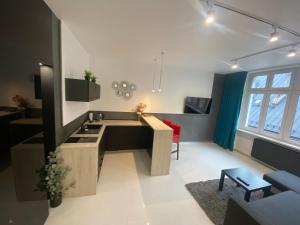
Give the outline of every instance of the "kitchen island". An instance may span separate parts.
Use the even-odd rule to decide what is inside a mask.
[[[69,190],[66,196],[72,197],[77,196],[91,195],[96,194],[96,185],[99,178],[101,166],[105,151],[118,150],[147,149],[149,155],[151,159],[151,165],[149,169],[151,176],[169,175],[173,130],[154,116],[148,115],[141,117],[141,121],[131,120],[103,120],[91,123],[87,122],[86,125],[90,126],[99,127],[99,133],[84,133],[80,132],[80,128],[74,132],[68,140],[76,142],[77,143],[63,143],[60,147],[62,156],[66,165],[72,166],[72,170],[68,176],[65,182],[68,183],[75,179],[76,187]]]

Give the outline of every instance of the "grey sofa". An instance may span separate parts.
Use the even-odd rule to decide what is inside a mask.
[[[300,225],[300,196],[298,193],[291,191],[286,191],[272,196],[255,201],[251,202],[246,202],[242,199],[230,199],[228,205],[224,225]]]
[[[300,194],[300,177],[286,171],[280,170],[276,171],[274,171],[264,175],[263,179],[272,184],[272,186],[279,190],[280,191],[286,191],[291,190]]]
[[[299,152],[281,145],[257,138],[254,141],[251,155],[255,158],[280,170],[278,170],[265,174],[263,178],[270,183],[278,190],[282,192],[281,193],[248,203],[241,199],[240,200],[234,198],[229,200],[225,218],[224,225],[300,225],[300,176],[300,154]]]

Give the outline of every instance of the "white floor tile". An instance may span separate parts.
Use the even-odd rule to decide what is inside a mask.
[[[46,225],[148,225],[213,225],[210,220],[185,188],[185,183],[219,178],[221,169],[237,167],[246,167],[258,175],[261,175],[271,170],[248,157],[238,153],[226,151],[211,143],[187,143],[181,145],[180,160],[176,161],[176,156],[172,154],[171,168],[170,175],[166,176],[152,177],[149,176],[149,169],[150,161],[146,151],[134,151],[111,153],[104,154],[105,156],[97,189],[97,195],[77,198],[72,198],[64,199],[63,203],[59,208],[51,209]]]

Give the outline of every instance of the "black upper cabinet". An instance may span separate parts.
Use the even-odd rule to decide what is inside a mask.
[[[71,101],[88,102],[93,101],[97,99],[100,99],[100,85],[96,84],[96,83],[85,80],[67,78],[65,80],[65,91],[66,101]]]

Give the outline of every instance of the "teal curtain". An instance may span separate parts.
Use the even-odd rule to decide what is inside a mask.
[[[216,125],[214,135],[214,142],[224,148],[227,149],[233,150],[234,144],[234,140],[236,133],[240,111],[243,93],[247,72],[238,72],[234,73],[225,75],[224,82],[224,88],[219,111]]]

